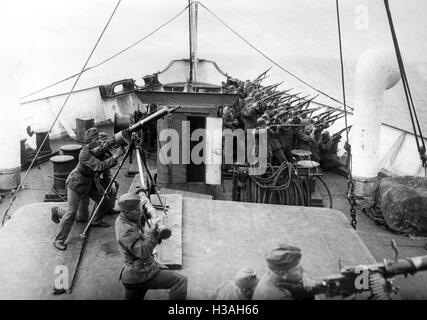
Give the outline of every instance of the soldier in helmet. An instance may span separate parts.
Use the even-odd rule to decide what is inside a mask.
[[[112,156],[109,145],[108,135],[103,132],[99,132],[99,140],[102,145],[91,152],[96,157],[101,161],[106,160]],[[103,200],[107,202],[105,209],[107,214],[117,214],[120,212],[115,209],[115,203],[117,194],[119,189],[119,185],[117,181],[114,181],[106,195],[105,199]],[[112,169],[108,169],[95,176],[96,182],[100,192],[104,192],[104,191],[108,186],[113,177],[111,170]],[[77,222],[86,222],[89,217],[89,210],[90,198],[86,196],[82,197],[79,208],[77,214]]]
[[[134,193],[126,193],[120,197],[118,203],[121,213],[116,220],[115,227],[115,232],[122,258],[125,265],[121,273],[120,278],[125,288],[125,299],[130,300],[143,299],[146,293],[150,289],[170,289],[169,296],[171,300],[185,300],[187,295],[187,278],[179,273],[169,270],[155,261],[153,255],[153,249],[162,241],[156,221],[146,228],[145,223],[154,215],[155,209],[145,194],[146,190],[140,190],[138,194]]]
[[[228,128],[234,130],[238,128],[239,126],[239,122],[236,118],[234,114],[235,113],[232,107],[230,106],[225,106],[223,110],[223,118],[224,128]]]
[[[315,283],[316,282],[307,277],[301,264],[301,260],[302,254],[300,249],[296,247],[283,244],[281,244],[267,254],[266,260],[268,265],[268,270],[261,278],[253,294],[253,300],[289,300],[300,299],[294,293],[287,289],[287,284],[302,284],[307,291],[311,290]]]
[[[228,281],[222,284],[217,290],[213,298],[215,300],[251,300],[255,288],[259,280],[256,274],[256,272],[249,267],[245,267],[238,271],[233,281]]]
[[[337,153],[337,145],[339,141],[340,137],[334,135],[332,140],[328,131],[322,132],[320,143],[319,141],[320,159],[320,164],[323,169],[327,170],[331,170],[340,166],[341,164],[338,158]]]
[[[318,162],[320,161],[320,157],[317,148],[317,144],[311,136],[311,134],[313,130],[313,125],[310,119],[303,119],[301,122],[301,126],[298,131],[296,137],[297,149],[300,149],[310,151],[312,154],[311,159]]]
[[[82,199],[90,197],[96,202],[100,201],[103,195],[103,191],[99,179],[99,175],[116,165],[118,160],[125,152],[122,147],[105,160],[101,160],[93,154],[93,150],[100,146],[99,131],[95,128],[89,128],[85,134],[85,139],[87,143],[80,152],[78,165],[69,175],[66,179],[68,203],[68,208],[64,209],[58,206],[51,207],[52,219],[55,223],[59,223],[58,230],[54,240],[54,246],[60,250],[66,250],[66,241],[76,218],[79,207]],[[107,223],[102,220],[107,211],[108,201],[103,201],[97,214],[91,226],[100,227],[110,227]],[[85,219],[81,217],[77,217],[77,220]]]

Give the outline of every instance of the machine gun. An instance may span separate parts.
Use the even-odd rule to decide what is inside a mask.
[[[154,122],[172,113],[177,109],[181,107],[179,106],[171,108],[167,107],[163,107],[163,108],[147,116],[128,128],[121,131],[115,134],[114,139],[114,144],[120,144],[124,142],[129,143],[132,133],[137,132],[150,122]]]
[[[129,144],[132,133],[139,131],[145,125],[151,122],[154,122],[175,111],[180,106],[172,108],[165,107],[147,116],[128,128],[116,133],[112,139],[106,139],[102,140],[100,144],[94,148],[90,150],[93,155],[100,157],[113,149]]]
[[[104,193],[93,212],[90,219],[81,235],[82,238],[85,238],[88,230],[108,193],[112,185],[115,181],[126,159],[131,155],[132,151],[136,148],[137,152],[138,167],[140,172],[140,176],[143,177],[142,170],[142,166],[141,161],[144,164],[146,171],[150,179],[154,184],[154,180],[149,171],[138,139],[137,132],[149,123],[154,122],[170,114],[181,106],[171,108],[165,107],[147,116],[128,128],[116,133],[112,140],[105,142],[105,146],[120,146],[124,144],[130,145],[126,153],[114,175],[105,189]],[[170,230],[165,228],[159,231],[162,235],[162,239],[167,239],[171,234]],[[154,188],[164,211],[167,215],[167,208],[163,203],[156,189]],[[141,179],[141,183],[143,184],[143,179]]]
[[[340,274],[329,276],[316,281],[314,285],[311,289],[304,288],[302,284],[292,284],[285,281],[278,283],[278,286],[292,292],[295,297],[308,297],[308,295],[314,295],[323,294],[327,297],[338,297],[336,296],[348,297],[355,294],[370,293],[369,299],[378,300],[388,300],[392,298],[392,293],[397,294],[399,288],[394,285],[394,277],[400,275],[407,277],[408,274],[413,275],[418,272],[427,270],[427,256],[423,256],[401,259],[397,259],[397,249],[393,240],[392,245],[396,253],[395,261],[385,260],[381,263],[377,263],[369,265],[362,265],[354,267],[346,267],[341,270]]]

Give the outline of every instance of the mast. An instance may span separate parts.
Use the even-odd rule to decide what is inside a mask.
[[[193,38],[192,31],[192,0],[188,0],[189,8],[188,6],[189,20],[189,48],[190,66],[189,81],[187,90],[190,91],[189,88],[190,88],[193,81],[193,41],[192,36]]]
[[[194,3],[194,19],[193,40],[193,58],[194,62],[193,69],[193,79],[194,83],[193,88],[194,91],[197,91],[197,75],[198,63],[197,48],[198,42],[197,44],[198,36],[198,1],[196,0]]]
[[[197,86],[197,38],[198,16],[198,0],[189,0],[189,30],[190,52],[190,64],[189,87],[189,91],[194,91]]]

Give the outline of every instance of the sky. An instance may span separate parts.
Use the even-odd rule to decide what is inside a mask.
[[[14,61],[14,75],[18,82],[21,96],[80,71],[117,1],[111,0],[0,0],[0,24],[3,61]],[[263,52],[288,70],[295,73],[326,92],[338,93],[336,81],[340,78],[338,60],[339,56],[335,0],[271,0],[267,1],[243,0],[203,0],[202,3]],[[81,79],[78,88],[108,83],[129,77],[139,80],[142,76],[162,70],[171,60],[188,57],[188,16],[186,12],[170,24],[134,48],[97,69],[85,73]],[[122,0],[118,10],[90,62],[89,66],[109,57],[144,36],[185,8],[188,0],[160,0],[154,1]],[[272,64],[228,30],[199,5],[198,54],[199,58],[215,60],[221,68],[229,74],[242,79],[254,78]],[[345,65],[349,69],[353,68],[359,56],[371,46],[392,44],[384,7],[383,0],[340,0],[340,7]],[[389,0],[405,61],[416,64],[425,76],[427,60],[427,3],[423,0]],[[275,66],[271,72],[270,82],[288,81],[291,86],[298,86],[297,82]],[[47,93],[64,92],[70,89],[72,82],[68,82]],[[324,80],[325,73],[331,80]],[[301,91],[307,89],[301,84]]]

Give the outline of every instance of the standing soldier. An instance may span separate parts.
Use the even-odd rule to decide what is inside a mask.
[[[340,166],[341,164],[338,158],[337,153],[337,145],[341,137],[336,135],[333,136],[332,140],[329,133],[330,132],[326,131],[321,135],[321,139],[319,143],[320,157],[320,164],[324,170],[331,170]]]
[[[245,130],[254,129],[256,128],[256,124],[257,122],[259,109],[258,108],[258,104],[259,103],[255,102],[253,103],[242,110],[241,114],[244,122]]]
[[[249,267],[243,267],[236,275],[234,281],[228,281],[224,283],[218,288],[216,293],[213,298],[215,300],[251,300],[255,288],[258,282],[258,278],[256,272]]]
[[[76,218],[77,213],[81,200],[88,196],[97,202],[101,200],[103,195],[102,188],[98,179],[100,174],[116,165],[118,160],[125,152],[123,148],[119,149],[116,153],[109,158],[102,161],[93,155],[91,151],[100,145],[99,134],[97,128],[89,128],[85,134],[85,139],[87,143],[82,149],[79,155],[79,162],[75,169],[71,172],[66,181],[68,202],[68,208],[64,210],[57,206],[51,207],[52,219],[55,223],[59,223],[58,230],[54,240],[54,246],[60,250],[66,250],[66,241]],[[102,220],[106,213],[108,204],[107,201],[103,201],[96,216],[91,226],[100,227],[110,227],[107,223]]]
[[[267,139],[268,146],[272,153],[272,154],[277,161],[279,165],[286,161],[287,161],[287,159],[283,151],[282,146],[280,140],[280,134],[278,131],[277,126],[279,125],[270,125],[267,131],[268,137],[268,141]]]
[[[224,127],[227,128],[231,129],[233,130],[238,128],[239,124],[238,120],[235,117],[233,108],[229,106],[225,106],[223,110],[223,119]]]
[[[109,143],[108,136],[105,132],[99,132],[99,139],[101,146],[90,152],[101,161],[108,160],[108,158],[112,157],[112,154],[108,147]],[[106,214],[118,214],[119,212],[114,209],[116,197],[118,192],[119,186],[118,182],[114,181],[107,194],[104,200],[108,203],[105,206]],[[79,207],[77,213],[76,222],[86,222],[89,218],[89,214],[90,196],[82,196]],[[111,169],[108,169],[103,172],[96,175],[95,178],[95,184],[98,186],[100,193],[103,193],[109,184],[113,176],[112,177]],[[65,213],[64,208],[58,207],[58,214],[61,218]]]
[[[261,278],[256,288],[253,296],[253,300],[294,300],[296,298],[291,291],[287,290],[285,284],[302,284],[307,291],[310,291],[315,282],[307,277],[301,265],[301,251],[299,248],[287,245],[280,245],[268,253],[266,259],[269,269]]]
[[[281,146],[281,148],[285,156],[288,161],[292,161],[292,155],[291,151],[293,150],[294,136],[293,130],[292,127],[285,125],[279,125],[278,129],[279,135],[279,139]]]
[[[318,153],[318,149],[316,143],[311,136],[311,133],[313,129],[313,126],[310,120],[305,119],[301,121],[301,125],[302,125],[299,129],[297,133],[296,139],[297,141],[297,149],[300,149],[309,151],[312,153],[311,158],[311,160],[318,162],[320,162],[320,157]]]
[[[120,278],[125,288],[125,299],[130,300],[143,299],[146,293],[150,289],[170,289],[169,296],[171,300],[185,300],[187,295],[187,278],[179,273],[165,269],[154,260],[153,251],[157,244],[161,243],[157,222],[152,223],[145,234],[144,230],[146,221],[153,216],[155,210],[144,192],[141,190],[138,195],[134,193],[126,193],[120,197],[118,203],[121,213],[116,220],[115,227],[116,238],[118,242],[123,261],[125,265],[121,273]]]

